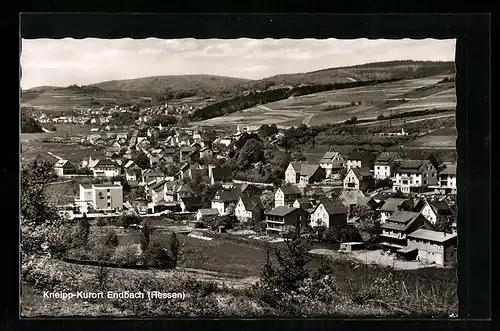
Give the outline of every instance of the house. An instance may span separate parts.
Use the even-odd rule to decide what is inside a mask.
[[[453,234],[457,234],[457,225],[456,221],[454,221],[451,226],[452,232]]]
[[[343,186],[345,190],[362,190],[362,191],[374,188],[374,180],[373,175],[368,168],[351,168],[347,173],[346,177],[345,177],[343,182]]]
[[[388,218],[381,226],[382,230],[382,234],[380,234],[381,244],[384,248],[391,250],[398,250],[407,246],[407,235],[420,228],[432,229],[432,227],[423,215],[417,212],[403,211],[397,211]]]
[[[211,149],[210,149],[206,146],[199,150],[199,155],[201,159],[208,158],[209,158],[213,157],[213,153]]]
[[[457,234],[452,234],[424,229],[417,229],[417,230],[407,235],[408,242],[407,247],[407,251],[418,251],[417,255],[417,259],[423,262],[434,263],[438,265],[443,265],[447,263],[453,263],[457,261],[456,251],[457,243]]]
[[[211,209],[199,209],[195,217],[198,222],[201,222],[208,219],[212,219],[220,215],[218,210],[214,208],[209,208]]]
[[[143,170],[142,175],[143,183],[147,184],[148,183],[152,181],[157,181],[162,180],[166,177],[164,172],[157,169],[145,169],[147,170]]]
[[[403,160],[394,168],[393,189],[395,193],[398,190],[404,193],[417,192],[422,192],[424,188],[430,185],[435,185],[438,183],[437,176],[437,171],[433,164],[428,160]]]
[[[179,159],[181,162],[187,160],[188,154],[189,156],[192,152],[196,152],[196,148],[191,146],[185,145],[184,145],[180,147],[179,155]]]
[[[446,164],[444,168],[438,174],[438,190],[444,193],[449,193],[456,194],[457,189],[456,180],[457,179],[456,174],[456,164]]]
[[[319,162],[320,167],[324,169],[325,169],[325,175],[328,179],[329,178],[331,177],[333,173],[337,172],[342,169],[346,168],[346,162],[342,156],[338,152],[330,151],[331,152],[326,152],[322,158]]]
[[[237,189],[240,191],[240,195],[249,196],[249,197],[256,196],[260,196],[264,190],[252,184],[244,183],[234,183],[231,187]]]
[[[363,168],[372,169],[374,165],[375,160],[375,156],[370,152],[366,151],[355,151],[350,154],[349,155],[347,159],[347,170],[351,169],[352,168]]]
[[[107,177],[109,178],[119,176],[121,173],[121,168],[115,161],[108,159],[102,159],[104,160],[100,160],[94,165],[93,169],[93,173],[94,177]]]
[[[419,212],[433,225],[443,222],[450,219],[454,214],[449,205],[444,201],[434,201],[430,202],[425,200],[423,208]]]
[[[341,202],[348,210],[349,215],[351,214],[354,207],[357,206],[362,198],[365,198],[365,195],[361,192],[363,191],[353,190],[343,190],[340,194],[338,198]]]
[[[224,137],[219,139],[218,140],[217,138],[215,142],[219,144],[224,145],[227,147],[228,147],[232,144],[233,140],[231,137]]]
[[[140,181],[142,173],[142,169],[133,161],[128,161],[125,165],[124,167],[125,171],[125,177],[127,182],[131,183],[137,183]]]
[[[261,201],[259,196],[241,196],[241,194],[236,205],[235,211],[235,215],[241,222],[252,220],[257,222],[262,220],[264,215],[264,209]]]
[[[307,211],[311,209],[313,209],[313,205],[310,199],[306,197],[299,197],[293,202],[292,207],[299,208],[300,208]]]
[[[393,174],[394,169],[396,165],[396,161],[400,159],[399,155],[395,153],[385,152],[381,152],[383,153],[379,154],[374,163],[373,170],[374,168],[374,178],[378,180],[382,180],[384,179],[391,178]]]
[[[199,210],[203,206],[203,202],[201,198],[197,197],[184,197],[179,200],[180,204],[180,209],[181,207],[182,212],[191,212]]]
[[[273,209],[265,214],[266,232],[282,233],[286,225],[287,226],[295,226],[298,231],[302,227],[307,225],[309,221],[309,213],[306,211],[299,208],[291,207],[285,207],[281,206]]]
[[[127,140],[128,138],[128,133],[126,132],[119,132],[117,133],[116,134],[116,139],[118,140],[123,139]]]
[[[177,195],[177,200],[185,199],[186,198],[190,198],[194,196],[195,194],[195,193],[191,187],[187,184],[180,184],[175,191]]]
[[[318,165],[312,165],[302,162],[291,162],[287,168],[285,172],[285,184],[297,184],[306,185],[315,182],[317,182],[325,178],[325,170]]]
[[[217,166],[209,165],[208,167],[210,184],[213,185],[216,183],[219,183],[224,184],[222,183],[232,182],[233,178],[232,170],[231,167],[225,166]]]
[[[343,225],[347,224],[347,219],[348,209],[344,205],[339,202],[334,202],[325,197],[321,197],[318,205],[314,209],[310,216],[311,227],[315,227],[322,226],[329,228],[334,225]]]
[[[56,175],[61,177],[64,176],[69,175],[76,174],[77,170],[77,169],[76,165],[67,160],[61,159],[55,163],[54,167],[54,171]]]
[[[80,184],[80,197],[75,203],[80,206],[82,212],[88,212],[89,207],[90,207],[97,211],[119,211],[123,210],[123,189],[119,182],[112,184]]]
[[[236,205],[238,201],[239,197],[239,190],[221,190],[217,191],[214,197],[211,202],[211,208],[217,209],[219,211],[219,215],[224,215],[227,211],[227,207],[232,203]]]
[[[198,175],[201,176],[205,176],[206,174],[206,169],[202,166],[196,163],[197,164],[192,164],[184,163],[181,167],[177,175],[178,178],[182,180],[182,179],[187,178],[192,178]]]
[[[189,153],[185,159],[186,160],[190,162],[199,162],[200,160],[200,155],[198,151],[193,151]]]
[[[296,186],[294,185],[286,185],[277,189],[275,193],[275,207],[285,206],[289,207],[293,204],[295,200],[301,197],[302,193],[300,189]]]
[[[380,209],[381,219],[381,223],[383,223],[389,218],[397,211],[401,210],[412,211],[413,207],[411,203],[407,199],[393,198],[388,198],[384,203]]]

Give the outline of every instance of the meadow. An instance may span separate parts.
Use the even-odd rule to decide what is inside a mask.
[[[197,124],[210,126],[223,124],[228,125],[236,125],[245,124],[249,125],[274,124],[285,126],[295,126],[303,123],[311,126],[333,123],[339,123],[347,120],[354,116],[360,119],[375,119],[380,115],[388,116],[411,111],[419,111],[429,109],[455,109],[456,102],[455,89],[453,83],[439,83],[445,76],[437,76],[378,84],[378,85],[335,90],[290,98],[251,108],[231,114],[199,122]]]

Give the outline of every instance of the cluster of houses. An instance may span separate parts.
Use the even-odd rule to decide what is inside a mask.
[[[141,187],[145,191],[147,200],[137,211],[155,213],[169,210],[173,212],[192,213],[197,222],[223,215],[233,215],[241,221],[265,222],[267,233],[282,234],[288,225],[318,227],[349,226],[356,222],[353,207],[361,205],[380,212],[381,233],[379,237],[382,246],[406,258],[423,260],[441,264],[453,261],[456,244],[456,222],[452,224],[453,231],[446,233],[436,230],[436,226],[446,220],[454,220],[454,205],[446,198],[456,193],[456,165],[447,163],[438,165],[428,160],[412,160],[403,158],[396,153],[384,152],[376,156],[369,153],[356,151],[348,155],[333,151],[326,152],[317,165],[304,162],[291,162],[286,169],[282,186],[273,189],[275,207],[266,211],[261,199],[264,190],[269,190],[270,184],[242,183],[234,180],[232,168],[212,165],[213,158],[228,158],[228,152],[244,135],[252,132],[255,128],[238,129],[235,134],[217,138],[195,129],[177,130],[167,138],[155,139],[154,147],[151,140],[161,128],[150,128],[144,136],[139,136],[138,129],[130,133],[106,133],[106,139],[101,134],[92,144],[104,139],[107,149],[106,157],[98,159],[85,158],[79,166],[65,160],[59,160],[53,168],[59,176],[71,176],[80,168],[87,168],[90,176],[110,179],[121,175],[131,187]],[[111,184],[80,184],[80,195],[74,200],[81,213],[122,211],[133,208],[130,202],[123,201],[123,186],[118,181]],[[211,197],[208,203],[186,182],[185,178],[194,178],[196,174],[206,177],[211,185],[220,184],[222,188]],[[386,198],[374,190],[376,181],[385,181],[396,192],[401,192],[403,196],[418,196],[410,198]],[[143,151],[150,163],[146,170],[142,168],[131,158],[134,151]],[[178,173],[167,175],[162,169],[169,164],[176,164],[179,168]],[[436,194],[437,198],[429,197],[426,193]]]

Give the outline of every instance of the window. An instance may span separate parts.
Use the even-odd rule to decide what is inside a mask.
[[[427,184],[428,183],[427,180],[424,180],[424,184]]]
[[[107,204],[107,207],[111,207],[111,203],[109,201]]]
[[[377,170],[380,170],[380,166],[377,166]]]
[[[110,189],[108,187],[107,192],[110,193]]]
[[[427,172],[426,174],[425,172],[424,177],[427,178],[428,176]]]
[[[432,175],[432,177],[436,177],[436,173],[433,172]]]

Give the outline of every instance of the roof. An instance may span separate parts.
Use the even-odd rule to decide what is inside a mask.
[[[300,208],[281,206],[280,206],[273,209],[266,213],[268,215],[276,216],[280,216],[282,217],[287,215],[296,210],[301,210]]]
[[[58,160],[55,164],[54,167],[63,167],[67,164],[69,164],[69,161],[67,160],[62,159]]]
[[[184,184],[180,186],[177,190],[177,192],[183,192],[194,193],[193,189],[188,185],[186,184]]]
[[[232,170],[230,167],[224,166],[220,166],[212,169],[212,172],[214,180],[230,179],[233,177],[232,174]]]
[[[92,189],[92,184],[88,183],[83,183],[79,185],[81,186],[85,189]]]
[[[337,152],[331,151],[328,152],[327,151],[319,162],[320,163],[332,163],[334,158],[338,155],[339,156],[341,155]]]
[[[405,224],[416,218],[421,214],[416,212],[402,211],[398,211],[391,215],[388,219],[388,221],[396,222]]]
[[[104,160],[99,160],[94,167],[105,166],[115,166],[116,168],[117,164],[112,160],[108,159],[102,159]]]
[[[131,166],[135,163],[133,160],[129,160],[124,166],[125,168],[129,168]]]
[[[312,177],[311,176],[317,171],[319,167],[319,165],[303,164],[301,165],[300,176]]]
[[[156,190],[160,188],[164,188],[163,187],[166,181],[164,178],[163,180],[162,180],[151,186],[150,187],[151,190]]]
[[[295,185],[287,185],[279,188],[284,194],[285,195],[301,195],[302,193],[300,189]]]
[[[397,251],[397,252],[405,254],[408,253],[418,250],[417,248],[405,247],[403,248],[402,248],[398,250]]]
[[[238,200],[239,190],[231,190],[229,191],[221,190],[217,192],[214,197],[213,201],[217,201],[230,202],[236,201]],[[215,197],[216,197],[219,196],[219,197],[217,200]]]
[[[352,168],[349,170],[352,170],[355,175],[359,178],[368,177],[373,177],[373,175],[369,169],[367,168]]]
[[[397,230],[404,231],[406,229],[406,225],[404,224],[403,224],[385,223],[381,225],[382,228],[392,230]]]
[[[185,205],[192,206],[202,206],[203,204],[203,202],[201,198],[197,197],[185,197],[180,199]]]
[[[305,197],[299,197],[299,198],[295,200],[298,202],[301,208],[307,208],[305,209],[312,207],[312,204],[309,198]]]
[[[349,154],[348,159],[351,160],[358,160],[364,162],[374,161],[375,160],[375,156],[371,153],[367,151],[353,151],[353,152]]]
[[[431,162],[428,160],[404,160],[396,167],[395,172],[402,173],[422,173],[425,169]]]
[[[419,229],[407,235],[409,237],[426,240],[436,242],[443,243],[449,240],[453,239],[457,237],[457,234],[452,234],[448,233],[429,230],[423,229]]]
[[[211,209],[199,209],[198,212],[203,216],[215,216],[219,214],[218,210],[214,208],[209,208]]]
[[[380,210],[381,211],[395,211],[397,210],[399,206],[405,202],[405,199],[395,198],[388,198],[383,205]]]
[[[452,165],[446,165],[446,167],[438,174],[443,175],[456,175],[456,164]]]
[[[343,190],[340,195],[348,204],[358,204],[360,200],[360,198],[364,198],[365,197],[363,193],[361,191],[353,190],[348,190],[350,191]]]
[[[316,206],[315,210],[321,205],[323,205],[329,215],[342,214],[347,213],[347,208],[342,204],[337,201],[332,201],[325,197],[322,197],[319,199],[320,203]]]
[[[262,206],[262,203],[260,197],[256,196],[252,197],[242,196],[240,198],[246,210],[249,211],[254,210],[256,207],[261,206]]]
[[[397,153],[385,152],[380,153],[375,160],[375,164],[388,164],[396,159],[400,158],[400,157]]]
[[[451,214],[452,214],[452,211],[449,205],[444,201],[434,201],[429,203],[430,205],[435,211],[438,215]]]

